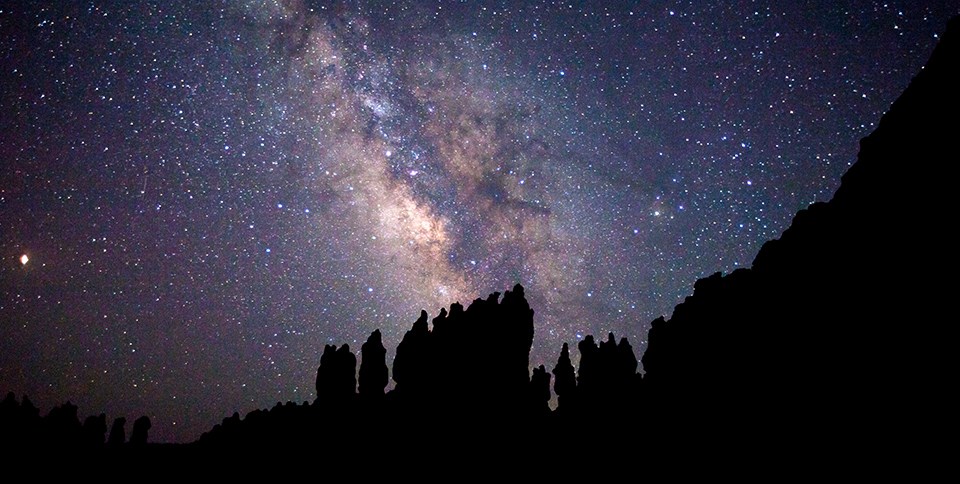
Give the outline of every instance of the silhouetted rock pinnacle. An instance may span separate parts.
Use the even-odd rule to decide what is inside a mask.
[[[380,399],[384,394],[384,389],[388,383],[388,371],[385,360],[386,350],[383,345],[380,330],[375,330],[361,348],[361,363],[359,373],[359,392],[362,398],[369,398]]]
[[[115,447],[121,446],[126,442],[125,427],[126,419],[123,417],[118,417],[113,422],[108,439],[108,445]]]
[[[135,446],[142,446],[146,444],[148,439],[148,432],[152,425],[150,419],[146,416],[142,416],[134,421],[133,429],[131,433],[130,441],[130,445]]]
[[[563,343],[560,355],[556,365],[552,371],[554,378],[554,391],[558,397],[558,411],[563,412],[567,411],[575,406],[576,394],[576,374],[569,355],[569,348],[567,343]]]

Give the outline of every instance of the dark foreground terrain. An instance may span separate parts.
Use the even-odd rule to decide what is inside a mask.
[[[750,268],[703,278],[670,318],[653,322],[648,347],[639,362],[629,342],[611,335],[588,337],[573,347],[563,346],[554,365],[528,361],[535,317],[520,285],[464,306],[455,303],[432,318],[424,311],[400,343],[390,372],[378,331],[363,344],[360,361],[348,345],[325,347],[319,363],[316,402],[278,404],[274,408],[229,416],[193,444],[178,446],[147,444],[148,421],[136,420],[130,438],[108,431],[103,416],[79,420],[72,404],[58,407],[42,418],[29,400],[9,396],[2,405],[2,439],[5,450],[103,451],[115,456],[194,457],[243,452],[310,455],[317,466],[360,465],[372,471],[386,465],[446,466],[451,462],[521,463],[531,470],[541,468],[663,465],[660,456],[720,455],[733,465],[765,466],[788,461],[816,467],[894,464],[918,456],[934,464],[948,451],[938,443],[949,436],[955,407],[951,280],[958,272],[951,224],[956,218],[954,167],[960,159],[960,18],[954,18],[926,66],[861,145],[860,154],[831,201],[802,209],[780,239],[766,242]],[[548,406],[552,389],[559,399],[555,410]],[[389,377],[396,385],[385,393]],[[494,344],[482,339],[497,334]]]

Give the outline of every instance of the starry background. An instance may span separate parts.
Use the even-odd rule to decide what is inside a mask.
[[[360,2],[1,2],[0,15],[0,391],[28,395],[45,411],[69,398],[81,413],[152,417],[152,441],[191,441],[225,416],[284,401],[312,401],[315,370],[324,343],[347,343],[356,351],[372,330],[382,328],[390,361],[395,346],[420,312],[524,284],[537,317],[532,363],[553,366],[561,343],[611,331],[629,337],[640,356],[650,320],[673,309],[699,277],[748,265],[764,241],[778,236],[799,208],[830,197],[856,155],[857,145],[921,67],[957,5],[950,2]]]

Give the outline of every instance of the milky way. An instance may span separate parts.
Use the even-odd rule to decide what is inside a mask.
[[[865,135],[922,65],[956,6],[933,2],[813,2],[801,5],[749,2],[533,3],[518,8],[511,2],[249,2],[96,2],[0,5],[0,252],[0,390],[26,394],[44,410],[70,399],[83,414],[150,415],[153,441],[189,441],[226,416],[287,400],[312,401],[314,374],[324,343],[347,343],[355,350],[378,327],[390,352],[420,313],[524,284],[537,316],[532,363],[554,365],[561,343],[613,331],[643,351],[649,321],[672,310],[700,276],[748,265],[764,241],[778,236],[799,208],[831,196]],[[492,323],[485,337],[495,341],[499,329]]]

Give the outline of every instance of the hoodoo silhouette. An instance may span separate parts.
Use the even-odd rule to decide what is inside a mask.
[[[125,447],[124,418],[120,417],[114,421],[107,440],[107,414],[92,415],[85,418],[82,424],[78,416],[78,407],[69,402],[53,408],[44,416],[40,416],[40,411],[26,395],[18,402],[15,394],[10,391],[0,404],[0,448],[14,452],[32,452],[43,449],[66,452],[83,450],[120,449]],[[148,417],[142,415],[135,423],[131,444],[142,446],[147,444],[150,421]]]

